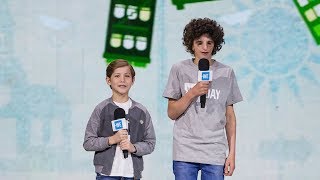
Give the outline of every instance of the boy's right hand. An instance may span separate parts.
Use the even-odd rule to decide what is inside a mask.
[[[109,145],[111,145],[121,143],[119,142],[125,139],[128,139],[128,134],[127,130],[121,129],[123,130],[120,130],[115,134],[114,135],[109,137],[108,140],[109,138]]]
[[[210,82],[208,81],[202,81],[198,82],[195,86],[190,89],[194,97],[197,97],[208,93],[209,86]]]

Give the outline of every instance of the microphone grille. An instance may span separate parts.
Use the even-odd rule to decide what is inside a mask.
[[[198,63],[198,67],[200,71],[205,71],[209,70],[209,60],[204,58],[203,58],[201,59],[200,59]]]
[[[116,108],[118,109],[115,109],[114,114],[114,119],[126,118],[125,117],[125,113],[124,109],[120,108]]]

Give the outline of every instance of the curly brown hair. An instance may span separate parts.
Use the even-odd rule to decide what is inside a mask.
[[[225,43],[224,38],[224,32],[222,26],[221,26],[215,21],[208,18],[200,18],[196,19],[193,19],[185,26],[182,41],[183,39],[183,44],[186,48],[186,51],[192,53],[190,54],[194,55],[194,51],[192,50],[193,42],[196,39],[200,38],[203,34],[207,34],[214,42],[214,48],[212,52],[212,56],[213,55],[222,48],[222,43]]]

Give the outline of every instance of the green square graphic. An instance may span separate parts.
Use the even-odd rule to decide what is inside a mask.
[[[316,26],[315,25],[314,30],[318,37],[320,37],[320,24]]]
[[[172,3],[177,6],[175,7],[179,10],[180,10],[184,9],[184,5],[187,4],[200,2],[211,1],[218,1],[216,0],[172,0]]]
[[[294,4],[295,4],[299,12],[307,26],[313,37],[318,46],[319,44],[320,46],[320,36],[319,32],[320,24],[320,1],[318,0],[294,0]]]
[[[107,64],[115,59],[124,59],[129,61],[132,65],[140,67],[145,67],[151,62],[150,57],[151,45],[153,28],[155,11],[156,4],[156,0],[112,0],[110,4],[109,18],[108,23],[106,39],[105,44],[105,48],[103,56],[106,60]]]

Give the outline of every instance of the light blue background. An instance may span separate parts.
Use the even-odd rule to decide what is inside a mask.
[[[186,4],[184,10],[179,10],[169,1],[158,0],[157,4],[152,43],[151,62],[146,68],[135,68],[137,72],[136,81],[130,93],[131,97],[145,105],[151,113],[157,136],[156,152],[145,157],[144,180],[168,180],[173,179],[171,167],[172,128],[173,122],[168,119],[166,113],[167,101],[161,96],[172,64],[190,57],[185,51],[181,41],[183,28],[194,17],[207,17],[215,19],[224,27],[226,43],[214,58],[234,68],[245,101],[235,105],[237,120],[237,145],[236,168],[233,177],[225,179],[250,180],[308,180],[319,179],[319,141],[320,137],[318,112],[320,100],[320,48],[315,42],[291,0],[228,0]],[[2,140],[0,151],[0,179],[26,179],[30,180],[43,179],[94,179],[95,175],[92,163],[93,153],[85,151],[82,147],[85,127],[93,109],[101,101],[112,94],[105,82],[105,63],[103,55],[110,1],[96,0],[0,0],[0,136]]]

